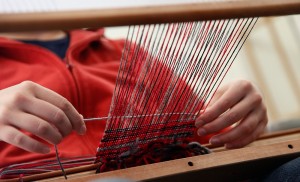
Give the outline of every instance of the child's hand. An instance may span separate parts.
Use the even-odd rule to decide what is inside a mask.
[[[51,150],[45,145],[24,134],[21,130],[27,131],[43,139],[52,144],[57,144],[73,130],[77,131],[79,134],[83,134],[87,131],[82,117],[66,99],[54,92],[35,83],[28,81],[23,82],[23,83],[10,87],[6,89],[0,90],[0,140],[1,140],[31,152],[43,153],[47,153]]]
[[[200,136],[217,132],[234,124],[237,125],[224,133],[211,137],[210,143],[217,145],[221,145],[225,144],[226,148],[237,148],[245,146],[253,141],[263,132],[268,120],[266,108],[262,100],[262,97],[255,87],[250,82],[243,80],[239,80],[226,85],[218,90],[214,96],[206,110],[197,118],[195,124],[198,129],[197,132]]]

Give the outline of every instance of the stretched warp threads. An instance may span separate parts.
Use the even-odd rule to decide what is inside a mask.
[[[200,110],[204,110],[232,64],[242,46],[258,18],[248,18],[246,19],[239,19],[212,21],[136,26],[129,29],[122,57],[111,106],[104,135],[97,150],[96,162],[119,161],[123,155],[135,148],[144,149],[155,141],[171,144],[186,141],[193,135],[195,119]],[[144,151],[136,150],[135,156]]]

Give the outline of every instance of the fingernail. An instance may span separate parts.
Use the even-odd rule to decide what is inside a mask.
[[[205,112],[204,108],[203,110],[200,110],[199,113],[200,115],[204,113]]]
[[[83,115],[80,114],[80,116],[82,119],[83,120],[84,119]]]
[[[83,124],[79,131],[80,136],[81,135],[84,135],[86,132],[86,126],[84,125]]]
[[[46,154],[50,152],[50,148],[49,147],[45,147],[42,149],[42,153]]]
[[[217,138],[211,138],[210,141],[210,143],[214,145],[218,145],[221,144],[220,140]]]
[[[201,128],[199,130],[198,128],[197,134],[200,136],[206,135],[206,133],[205,129]]]

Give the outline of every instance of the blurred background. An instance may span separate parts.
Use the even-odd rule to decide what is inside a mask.
[[[268,131],[274,131],[296,127],[300,127],[300,15],[295,16],[271,17],[259,19],[253,30],[228,73],[223,83],[225,83],[235,79],[244,79],[251,80],[261,91],[268,109],[269,119]],[[106,29],[106,36],[113,39],[126,38],[128,27],[115,27]]]

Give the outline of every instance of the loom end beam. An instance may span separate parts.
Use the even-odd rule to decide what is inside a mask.
[[[103,179],[111,177],[116,177],[135,180],[136,181],[158,182],[195,181],[193,180],[210,181],[230,181],[243,180],[257,177],[266,173],[283,164],[288,161],[300,156],[300,139],[276,143],[269,145],[253,146],[232,150],[225,150],[220,152],[170,161],[125,169],[86,176],[81,176],[69,179],[69,181],[83,181],[99,179]]]
[[[40,31],[43,30],[65,30],[81,28],[93,28],[113,26],[136,25],[144,24],[177,22],[211,20],[220,19],[239,18],[269,16],[278,16],[283,15],[300,14],[300,0],[224,0],[226,1],[213,2],[190,3],[179,5],[151,6],[132,7],[104,9],[100,10],[99,9],[68,11],[46,12],[12,13],[7,13],[0,12],[0,32]]]

